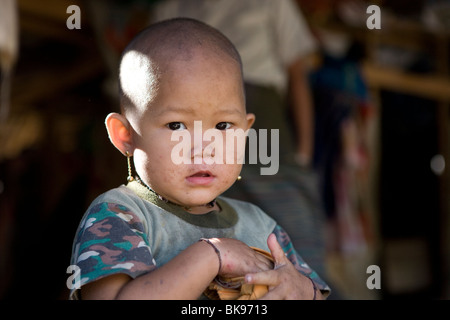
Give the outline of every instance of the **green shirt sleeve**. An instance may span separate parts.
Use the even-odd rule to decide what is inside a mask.
[[[139,217],[123,205],[105,202],[101,202],[90,207],[79,227],[74,242],[71,263],[80,269],[80,286],[98,279],[114,274],[123,273],[135,278],[156,268],[155,262],[152,256],[143,224]],[[71,292],[69,298],[74,299],[79,298],[79,291],[74,288]]]

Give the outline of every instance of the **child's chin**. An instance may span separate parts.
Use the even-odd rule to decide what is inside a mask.
[[[209,198],[201,201],[190,202],[186,204],[186,207],[200,207],[213,201],[216,198],[211,198],[210,200]]]
[[[189,199],[184,199],[187,207],[191,207],[202,206],[209,203],[217,198],[217,195],[210,195],[212,194],[204,195],[200,195],[202,194],[196,195],[195,194],[191,196],[190,195]]]

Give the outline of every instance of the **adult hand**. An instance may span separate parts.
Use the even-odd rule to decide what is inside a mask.
[[[312,300],[315,296],[318,300],[323,298],[319,290],[316,290],[309,278],[301,274],[288,259],[278,242],[275,235],[271,234],[268,238],[268,245],[275,262],[274,269],[260,272],[247,274],[245,278],[246,283],[267,285],[269,288],[269,292],[260,299],[279,300],[295,300],[299,299],[308,300]]]

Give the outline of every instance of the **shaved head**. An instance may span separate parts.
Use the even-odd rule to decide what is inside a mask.
[[[242,63],[238,52],[230,40],[217,30],[199,21],[188,18],[175,18],[153,24],[139,33],[129,44],[124,51],[120,60],[119,79],[119,88],[121,109],[124,114],[137,110],[142,111],[149,107],[157,95],[161,77],[165,74],[172,71],[172,65],[176,62],[188,62],[200,56],[212,56],[226,62],[235,64],[238,68],[242,80]]]

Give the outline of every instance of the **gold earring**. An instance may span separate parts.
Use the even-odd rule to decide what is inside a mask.
[[[242,179],[243,178],[239,175],[237,178],[237,181],[241,181]]]
[[[125,154],[127,158],[128,174],[127,181],[130,182],[134,180],[134,177],[132,175],[131,162],[130,160],[131,156],[129,152],[127,151],[126,150]]]

